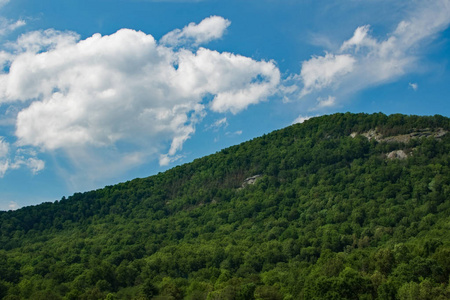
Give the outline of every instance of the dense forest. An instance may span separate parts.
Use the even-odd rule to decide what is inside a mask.
[[[397,115],[345,113],[319,117],[282,129],[148,178],[137,179],[85,193],[78,193],[58,201],[0,213],[0,299],[320,299],[450,299],[450,133],[450,119],[439,115],[428,117]]]

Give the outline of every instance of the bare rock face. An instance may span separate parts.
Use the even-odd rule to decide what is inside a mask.
[[[245,188],[246,186],[255,184],[258,178],[259,178],[263,175],[258,175],[260,174],[256,175],[255,175],[251,177],[245,179],[241,187],[241,188]]]
[[[364,136],[369,140],[369,141],[373,139],[377,140],[375,141],[379,141],[384,137],[381,134],[376,131],[376,129],[372,129],[367,132],[363,133],[360,134]]]
[[[407,158],[409,156],[402,150],[396,150],[387,154],[387,158],[392,160],[393,159],[397,159],[402,160]]]
[[[435,138],[439,138],[438,139],[443,137],[443,136],[447,134],[447,131],[442,128],[438,128],[440,129],[434,134]]]
[[[439,140],[448,133],[447,131],[442,128],[434,129],[434,130],[429,128],[419,129],[407,134],[396,135],[392,136],[384,136],[380,133],[379,133],[376,128],[368,131],[360,133],[356,132],[351,132],[350,137],[354,138],[359,135],[366,137],[369,141],[373,139],[378,142],[395,143],[402,143],[407,144],[411,139],[428,138],[433,138]],[[403,160],[409,158],[407,157],[413,154],[407,153],[403,150],[395,150],[391,152],[386,154],[385,154],[387,159],[392,160]]]
[[[391,143],[395,142],[408,143],[411,139],[422,138],[432,138],[439,139],[446,135],[447,131],[441,128],[433,131],[433,130],[427,128],[423,129],[419,129],[413,132],[406,134],[391,136],[385,137],[381,134],[375,129],[372,129],[366,132],[360,133],[354,132],[349,135],[354,139],[358,134],[367,138],[369,141],[373,139],[379,142],[384,142]]]

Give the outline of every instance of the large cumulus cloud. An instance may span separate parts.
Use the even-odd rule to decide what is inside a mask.
[[[281,76],[273,61],[256,61],[248,57],[201,48],[196,45],[221,37],[230,22],[220,17],[211,17],[198,24],[190,24],[182,30],[173,32],[158,42],[150,35],[136,30],[122,29],[113,34],[104,36],[96,34],[82,41],[76,33],[51,30],[30,32],[9,45],[12,50],[2,56],[6,71],[0,75],[0,102],[11,104],[20,103],[26,106],[17,114],[15,134],[18,146],[31,146],[44,151],[61,151],[70,157],[81,168],[92,168],[93,159],[98,167],[98,177],[105,167],[110,172],[116,167],[120,170],[159,156],[161,164],[167,164],[176,158],[184,143],[195,131],[195,126],[208,111],[237,113],[251,105],[263,101],[276,92]],[[173,46],[178,40],[187,41],[191,40],[192,44],[187,48]]]

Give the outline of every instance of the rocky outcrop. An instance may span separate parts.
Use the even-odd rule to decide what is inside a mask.
[[[427,128],[423,129],[419,129],[413,132],[406,134],[391,136],[385,137],[375,129],[372,129],[366,132],[360,133],[354,132],[349,135],[354,138],[358,135],[364,136],[369,140],[373,139],[379,142],[384,142],[391,143],[395,142],[408,143],[411,139],[422,138],[428,138],[430,137],[438,139],[442,138],[447,132],[445,129],[439,128],[434,130]]]
[[[360,134],[364,136],[365,136],[369,141],[373,139],[377,140],[375,141],[379,141],[381,140],[383,136],[374,129],[372,129],[367,132],[363,133]]]
[[[395,159],[403,160],[408,158],[408,154],[404,152],[406,151],[400,150],[395,150],[387,154],[387,158],[392,160]]]
[[[262,175],[257,174],[259,175],[255,175],[251,177],[245,179],[241,186],[241,188],[245,188],[246,186],[255,184],[258,178],[260,178]]]
[[[447,134],[447,131],[442,128],[434,129],[424,128],[426,129],[418,129],[410,133],[406,134],[397,135],[391,136],[384,136],[375,129],[372,129],[366,132],[359,133],[357,132],[353,132],[349,135],[353,138],[359,135],[366,137],[369,141],[374,140],[378,142],[395,143],[402,143],[406,144],[412,139],[427,138],[431,138],[440,139]],[[409,151],[408,153],[403,150],[395,150],[391,152],[384,155],[387,159],[392,160],[403,160],[407,158],[413,154]]]

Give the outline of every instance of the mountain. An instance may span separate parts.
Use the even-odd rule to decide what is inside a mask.
[[[65,198],[58,201],[0,213],[0,299],[450,299],[450,247],[450,119],[439,115],[428,117],[397,115],[345,113],[319,117],[282,129],[148,178],[138,179]]]

